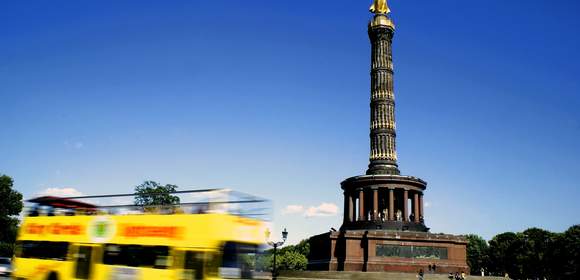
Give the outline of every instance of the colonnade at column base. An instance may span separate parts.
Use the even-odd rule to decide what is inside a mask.
[[[390,174],[377,174],[373,175],[362,175],[349,178],[340,183],[344,193],[344,217],[341,229],[358,230],[356,229],[409,231],[426,232],[430,229],[425,226],[423,199],[423,193],[426,188],[427,182],[415,177]]]

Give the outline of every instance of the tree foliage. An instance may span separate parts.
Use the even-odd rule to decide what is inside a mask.
[[[305,270],[307,266],[308,262],[307,257],[299,252],[294,250],[288,250],[282,255],[281,270]]]
[[[272,269],[272,254],[268,252],[270,251],[266,251],[256,257],[256,271],[265,272],[271,271]]]
[[[276,253],[276,270],[306,270],[308,262],[307,256],[308,256],[310,250],[308,240],[303,240],[296,245],[291,245],[278,249]],[[273,263],[273,249],[269,249],[259,256],[256,262],[256,269],[259,271],[272,271]]]
[[[0,256],[11,256],[13,252],[13,245],[15,241],[17,233],[18,220],[15,216],[19,215],[23,206],[21,193],[20,193],[13,189],[13,181],[11,177],[4,175],[0,176],[0,252]]]
[[[11,177],[4,175],[0,176],[0,205],[3,205],[0,208],[0,217],[4,217],[15,216],[19,215],[21,211],[23,206],[22,199],[22,194],[13,189],[13,181]]]
[[[310,253],[310,244],[308,239],[306,239],[301,241],[296,245],[294,246],[295,250],[301,254],[307,257]]]
[[[499,234],[492,238],[486,251],[482,250],[483,246],[482,239],[472,235],[467,237],[468,241],[467,251],[469,264],[472,269],[472,273],[478,273],[476,266],[484,267],[489,274],[502,276],[507,272],[513,279],[580,279],[580,225],[571,226],[565,233],[554,233],[538,228],[531,228],[519,233],[507,232]]]
[[[490,272],[494,272],[498,275],[502,275],[507,272],[511,277],[518,277],[520,273],[518,257],[520,245],[520,241],[517,234],[512,232],[507,232],[495,236],[489,243]]]
[[[552,275],[556,275],[560,279],[580,279],[580,225],[571,226],[565,233],[557,235],[554,242],[554,249],[549,257],[554,260],[552,262],[554,269],[551,270]]]
[[[468,241],[467,248],[467,262],[471,270],[471,274],[479,274],[482,268],[485,270],[489,262],[488,253],[489,247],[486,241],[480,236],[471,234],[466,236]]]
[[[521,275],[534,279],[542,279],[550,275],[552,249],[554,249],[555,234],[539,228],[531,228],[519,234],[519,238],[523,241],[519,241],[522,247],[521,252],[520,261],[525,264],[522,267]]]
[[[154,181],[145,181],[145,182],[135,187],[135,191],[136,195],[134,203],[139,206],[153,206],[172,205],[179,204],[180,201],[178,196],[172,195],[179,186],[168,184],[162,185]]]

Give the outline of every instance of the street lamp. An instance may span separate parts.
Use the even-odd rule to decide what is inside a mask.
[[[283,240],[279,242],[268,241],[267,244],[273,247],[274,250],[273,255],[273,260],[272,275],[272,279],[276,279],[277,274],[276,269],[276,255],[277,249],[278,247],[283,245],[287,238],[288,234],[288,233],[285,227],[282,233],[282,238]],[[270,234],[268,230],[267,234],[268,238]]]

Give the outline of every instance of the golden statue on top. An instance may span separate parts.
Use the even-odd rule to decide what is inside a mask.
[[[371,5],[370,10],[372,13],[379,14],[386,14],[390,13],[390,10],[387,3],[387,0],[374,0],[373,4]]]

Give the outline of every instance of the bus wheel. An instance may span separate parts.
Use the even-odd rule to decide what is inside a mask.
[[[56,273],[55,272],[51,272],[53,273],[50,273],[47,279],[48,280],[58,280],[58,277]]]

